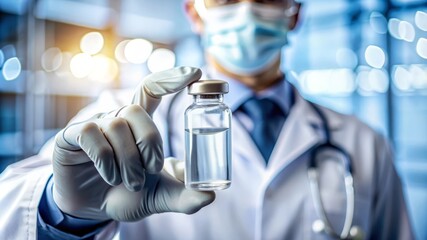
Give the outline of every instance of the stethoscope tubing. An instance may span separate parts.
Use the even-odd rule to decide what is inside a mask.
[[[315,104],[310,102],[311,105],[319,117],[322,121],[322,126],[325,137],[325,142],[319,144],[312,148],[311,153],[308,172],[308,177],[310,184],[310,189],[317,214],[319,215],[324,224],[324,228],[325,232],[334,237],[340,239],[347,239],[350,235],[354,215],[355,203],[355,198],[353,180],[351,161],[350,154],[341,147],[333,143],[331,139],[331,132],[329,128],[328,122],[325,116]],[[332,228],[332,225],[328,219],[322,200],[320,193],[320,188],[318,182],[318,175],[316,157],[320,151],[325,149],[330,149],[335,151],[343,156],[343,163],[345,172],[344,175],[344,179],[346,199],[346,211],[344,223],[341,233],[337,234]]]

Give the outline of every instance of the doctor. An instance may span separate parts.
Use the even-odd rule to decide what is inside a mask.
[[[194,28],[201,36],[206,52],[206,78],[228,80],[231,92],[224,99],[233,111],[232,136],[233,153],[232,184],[229,189],[215,192],[198,192],[185,189],[181,180],[182,170],[179,160],[164,157],[172,156],[184,160],[184,143],[183,114],[191,99],[184,93],[173,95],[201,77],[201,71],[195,68],[181,67],[147,76],[138,88],[131,103],[117,94],[106,95],[83,111],[64,129],[56,136],[53,145],[53,156],[40,154],[10,166],[0,177],[0,239],[108,239],[118,232],[122,239],[326,239],[347,238],[370,239],[413,239],[411,228],[399,178],[394,168],[392,154],[387,140],[353,117],[340,114],[308,102],[287,81],[288,76],[280,71],[281,49],[287,42],[287,33],[296,26],[300,5],[291,0],[247,1],[207,0],[188,0],[185,6]],[[335,147],[312,153],[324,142],[333,143]],[[308,168],[315,171],[314,182]]]

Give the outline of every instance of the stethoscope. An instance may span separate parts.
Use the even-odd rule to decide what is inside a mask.
[[[317,106],[313,103],[309,102],[322,122],[322,126],[325,136],[325,141],[314,146],[311,151],[308,169],[308,176],[311,193],[316,213],[319,217],[319,219],[315,220],[312,225],[312,230],[316,233],[324,233],[336,239],[363,239],[363,232],[360,227],[352,225],[355,207],[355,198],[352,172],[350,154],[338,145],[332,143],[327,119]],[[328,219],[321,197],[318,176],[316,158],[321,152],[327,150],[334,151],[336,155],[341,155],[342,157],[344,169],[344,179],[346,199],[346,210],[344,224],[340,233],[337,233],[332,227],[332,225]],[[167,141],[169,153],[172,157],[174,154],[171,138],[172,131],[169,123],[173,123],[172,114],[173,106],[179,96],[183,95],[181,91],[173,96],[169,104],[167,112],[167,125],[168,137]],[[291,91],[294,95],[295,88]],[[294,102],[294,97],[291,98]]]
[[[312,197],[316,213],[320,218],[314,221],[312,225],[312,230],[317,233],[325,233],[337,239],[363,239],[363,232],[360,227],[352,225],[355,207],[355,198],[351,162],[351,158],[347,151],[337,145],[332,143],[327,119],[317,106],[310,102],[310,104],[322,121],[322,126],[325,136],[325,141],[316,145],[312,149],[308,169],[308,177],[310,186],[310,190]],[[346,198],[346,210],[344,222],[341,232],[339,233],[332,228],[332,225],[328,219],[326,213],[321,197],[318,176],[316,157],[324,151],[335,151],[334,156],[341,156],[342,162],[344,169],[344,182]]]

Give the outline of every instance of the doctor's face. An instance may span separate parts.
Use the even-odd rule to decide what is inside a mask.
[[[272,81],[273,78],[278,79],[282,47],[288,43],[287,38],[288,32],[295,27],[299,9],[299,5],[292,0],[269,0],[247,1],[225,0],[194,0],[187,3],[187,12],[192,20],[195,31],[201,35],[202,43],[206,53],[208,62],[222,72],[239,80],[252,78],[251,82],[247,82],[250,88],[257,84],[263,85],[265,81],[270,85],[268,81]]]
[[[204,0],[206,6],[209,7],[215,7],[225,5],[229,5],[238,3],[243,2],[253,2],[261,4],[269,5],[285,9],[289,9],[295,2],[292,0],[251,0],[253,1],[247,0]]]

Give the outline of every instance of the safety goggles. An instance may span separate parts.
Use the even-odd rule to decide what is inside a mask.
[[[253,0],[251,1],[247,0],[245,1],[252,2],[253,2],[261,4],[276,6],[276,7],[289,8],[295,3],[294,0]],[[246,0],[202,0],[208,8],[210,7],[214,7],[227,5],[239,3],[239,2],[243,2]]]
[[[264,19],[281,19],[288,18],[293,16],[297,13],[297,9],[296,4],[294,0],[229,0],[195,0],[195,7],[199,14],[203,19],[207,17],[207,11],[219,9],[229,9],[231,14],[237,5],[245,3],[252,6],[251,10],[255,15],[260,17]]]

